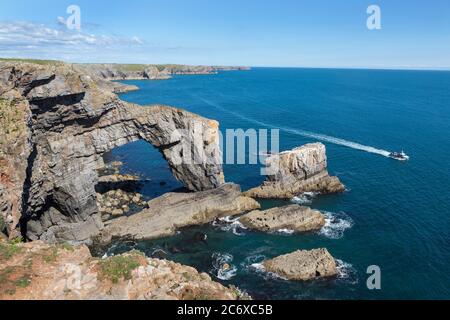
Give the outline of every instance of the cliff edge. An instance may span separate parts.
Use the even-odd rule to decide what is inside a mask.
[[[189,190],[196,191],[213,189],[223,184],[224,179],[220,156],[218,122],[204,118],[180,109],[159,105],[144,107],[122,101],[116,97],[117,85],[83,72],[79,66],[61,63],[45,65],[16,62],[0,62],[0,110],[1,114],[0,141],[0,213],[4,231],[12,239],[21,234],[29,240],[40,240],[53,241],[58,238],[70,241],[87,241],[100,231],[102,225],[96,202],[95,186],[98,181],[97,169],[102,166],[102,154],[116,147],[140,139],[147,141],[159,150],[167,161],[174,175]],[[182,161],[186,150],[194,150],[191,158],[198,161]]]

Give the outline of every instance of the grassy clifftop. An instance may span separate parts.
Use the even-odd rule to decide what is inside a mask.
[[[0,63],[3,62],[13,62],[32,63],[42,65],[56,65],[63,64],[63,62],[56,60],[47,60],[31,59],[11,58],[0,58]]]

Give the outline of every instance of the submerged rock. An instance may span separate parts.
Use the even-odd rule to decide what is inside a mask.
[[[242,216],[239,220],[246,227],[262,231],[270,231],[291,230],[294,232],[303,232],[317,230],[321,229],[325,224],[325,216],[317,210],[312,210],[311,208],[298,205],[291,205],[282,207],[269,209],[264,211],[256,210]]]
[[[245,192],[246,195],[256,198],[273,198],[290,199],[302,193],[309,192],[315,192],[323,194],[327,194],[344,192],[345,188],[338,178],[329,176],[327,169],[326,147],[321,143],[312,143],[292,150],[269,156],[266,160],[266,166],[270,173],[266,178],[262,185]]]
[[[135,239],[149,239],[172,235],[179,229],[183,227],[208,223],[219,217],[234,215],[260,208],[260,204],[253,199],[242,195],[239,186],[234,184],[225,184],[216,189],[192,193],[169,193],[148,202],[149,208],[131,216],[127,217],[123,217],[110,221],[102,232],[103,241],[108,241],[113,237],[127,237]]]
[[[337,267],[336,262],[327,249],[322,248],[306,251],[307,250],[298,251],[288,254],[276,257],[276,258],[263,262],[263,265],[266,271],[273,273],[283,278],[290,280],[309,280],[317,278],[331,277],[337,275]]]

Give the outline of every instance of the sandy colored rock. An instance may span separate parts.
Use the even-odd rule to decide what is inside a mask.
[[[317,278],[321,278],[335,276],[337,272],[336,262],[327,249],[323,248],[320,249],[295,251],[295,252],[277,257],[273,259],[263,262],[263,265],[266,271],[271,272],[283,278],[290,280],[309,280]]]
[[[248,196],[256,198],[273,198],[290,199],[304,192],[317,192],[323,194],[341,193],[345,191],[345,186],[341,183],[337,177],[328,176],[327,166],[326,147],[321,143],[313,143],[287,151],[269,156],[266,160],[266,166],[270,173],[261,186],[249,190],[244,193]]]
[[[113,237],[126,237],[136,239],[149,239],[172,235],[180,228],[188,226],[208,223],[219,217],[226,216],[235,215],[260,208],[260,204],[253,199],[248,197],[242,196],[239,186],[234,184],[226,184],[216,189],[192,193],[168,193],[147,203],[149,208],[138,213],[128,217],[122,217],[111,221],[102,232],[103,240],[108,241]]]
[[[174,75],[205,75],[216,74],[220,71],[245,70],[249,70],[249,67],[231,66],[215,66],[164,64],[157,65],[145,64],[81,64],[76,66],[77,68],[84,69],[84,72],[100,79],[107,80],[165,80],[169,79]],[[132,88],[127,88],[117,87],[115,91],[126,90],[132,90]]]
[[[276,231],[284,229],[296,232],[302,232],[318,230],[324,226],[325,222],[325,216],[319,211],[310,209],[312,208],[297,205],[288,205],[290,206],[278,207],[263,211],[256,210],[244,215],[238,220],[248,228],[264,231]]]
[[[241,295],[238,290],[229,288],[211,280],[207,274],[198,272],[193,268],[169,261],[163,260],[146,258],[142,253],[132,252],[104,259],[93,258],[85,245],[73,247],[66,244],[56,245],[47,245],[40,241],[15,245],[13,250],[10,245],[0,241],[0,300],[162,300],[186,300],[199,299],[228,300],[239,299]],[[4,252],[13,252],[5,257]]]

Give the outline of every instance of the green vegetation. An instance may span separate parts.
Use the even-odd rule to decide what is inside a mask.
[[[0,232],[3,232],[6,227],[5,221],[4,220],[3,215],[0,214]]]
[[[11,258],[15,255],[19,253],[21,249],[18,245],[21,241],[21,239],[17,239],[12,241],[4,243],[0,243],[0,260],[7,260]]]
[[[62,62],[61,61],[53,60],[47,60],[31,59],[11,58],[0,58],[0,63],[3,62],[15,62],[32,63],[42,65],[55,65],[62,64]]]
[[[6,267],[6,268],[0,271],[0,286],[3,286],[8,280],[9,282],[9,275],[13,273],[14,269],[13,267]]]
[[[9,295],[12,295],[16,293],[17,288],[24,288],[28,287],[31,283],[31,278],[27,270],[21,267],[13,267],[9,266],[0,271],[0,293],[5,293]]]
[[[58,248],[68,251],[74,252],[74,248],[70,243],[66,242],[61,242],[58,244]]]
[[[30,279],[26,276],[23,277],[15,281],[16,286],[21,287],[19,288],[24,288],[28,287],[31,283],[31,279]]]
[[[137,72],[142,71],[149,65],[141,64],[117,64],[116,66],[119,70],[129,72]]]
[[[104,260],[100,260],[100,266],[103,276],[109,279],[114,283],[118,283],[122,279],[128,280],[131,279],[131,272],[137,268],[141,265],[140,258],[142,258],[142,254],[139,254],[135,252],[130,252],[129,254],[110,257]]]
[[[56,247],[52,247],[52,248],[48,250],[51,251],[47,254],[43,256],[43,260],[48,263],[50,263],[55,262],[58,256],[58,248]]]
[[[20,102],[5,99],[0,97],[0,156],[7,153],[5,149],[9,146],[24,133],[26,132],[26,124],[24,112],[24,105]]]

